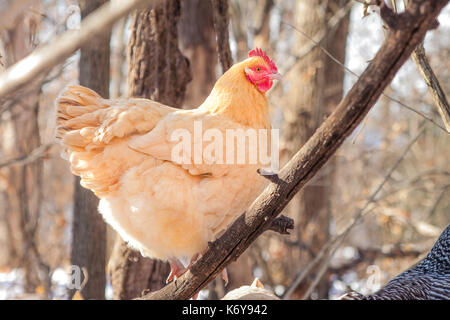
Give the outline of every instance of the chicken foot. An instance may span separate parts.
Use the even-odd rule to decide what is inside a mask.
[[[170,269],[171,267],[170,273],[167,279],[166,278],[166,283],[168,283],[179,277],[187,271],[187,267],[186,269],[181,262],[176,258],[171,258],[169,259]]]
[[[192,257],[188,266],[184,267],[182,263],[176,258],[170,258],[168,259],[170,266],[171,270],[169,275],[166,281],[166,283],[168,283],[178,278],[183,275],[186,271],[190,269],[195,262],[200,258],[201,254],[197,253]],[[225,283],[225,286],[227,286],[229,281],[228,276],[227,270],[225,267],[222,271],[221,276]],[[198,294],[197,292],[192,298],[193,300],[197,300]]]

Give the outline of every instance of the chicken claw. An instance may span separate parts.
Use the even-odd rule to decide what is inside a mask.
[[[224,280],[225,284],[225,286],[227,286],[229,281],[228,276],[227,270],[225,267],[222,271],[222,279]]]
[[[188,269],[189,268],[185,268],[179,260],[175,258],[171,258],[170,260],[169,258],[169,262],[171,270],[169,275],[166,281],[166,283],[168,283],[179,277],[185,273]]]

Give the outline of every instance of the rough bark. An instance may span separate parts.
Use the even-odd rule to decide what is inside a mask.
[[[212,0],[213,7],[214,13],[214,25],[216,33],[217,39],[217,44],[219,59],[222,66],[222,71],[225,72],[232,66],[233,62],[230,49],[229,42],[229,9],[228,0]]]
[[[344,70],[327,56],[323,52],[320,47],[316,47],[298,62],[289,80],[295,84],[292,89],[284,108],[286,123],[283,131],[284,143],[287,147],[286,157],[290,158],[311,136],[342,98]],[[297,223],[297,241],[306,246],[310,250],[303,250],[291,256],[294,273],[311,259],[311,253],[316,254],[329,239],[329,225],[331,217],[330,204],[335,166],[332,158],[323,169],[314,182],[304,188],[300,194],[296,196],[287,208],[288,213]],[[334,8],[344,7],[347,1],[335,0],[331,1],[316,0],[298,2],[296,27],[311,36],[322,33],[327,35],[321,45],[340,61],[344,61],[346,40],[348,31],[349,15],[342,19],[334,29],[327,31],[327,22],[334,14]],[[326,278],[318,287],[317,298],[328,298],[328,287]],[[299,34],[297,39],[298,51],[302,51],[306,38]],[[301,291],[309,286],[307,282],[298,287],[298,294],[302,295]]]
[[[84,299],[104,299],[105,295],[106,275],[105,271],[106,263],[106,225],[97,209],[98,205],[98,198],[89,190],[81,187],[79,177],[75,178],[72,236],[71,263],[85,269],[87,273],[88,280],[80,292]],[[85,47],[81,48],[79,66],[79,81],[81,85],[88,87],[94,90],[104,97],[109,97],[110,45],[109,47],[110,31],[107,32]],[[106,2],[106,0],[80,0],[81,17],[83,19]],[[74,290],[69,293],[72,295]]]
[[[177,27],[181,11],[181,1],[167,1],[151,10],[144,10],[134,15],[131,24],[131,34],[127,56],[129,68],[128,83],[128,96],[145,97],[175,107],[181,107],[185,95],[187,84],[192,79],[189,67],[189,61],[183,55],[178,47],[178,31]]]
[[[158,290],[165,285],[165,281],[170,271],[170,267],[168,263],[143,257],[140,252],[130,249],[126,243],[121,238],[117,237],[108,267],[110,273],[113,290],[113,298],[117,300],[127,300],[132,299],[150,291]]]
[[[147,98],[178,108],[182,105],[188,83],[191,79],[188,60],[183,56],[178,47],[178,22],[180,18],[180,0],[169,0],[151,10],[143,10],[138,12],[132,17],[131,28],[131,35],[127,50],[127,59],[129,68],[128,81],[128,96]],[[117,240],[109,265],[115,299],[130,299],[138,297],[147,292],[157,290],[163,287],[170,270],[168,263],[161,261],[142,257],[140,253],[129,249],[122,239]]]
[[[217,59],[216,44],[216,35],[214,31],[213,16],[213,9],[210,1],[196,0],[185,0],[182,4],[182,12],[179,27],[180,42],[183,53],[190,60],[190,66],[193,78],[191,82],[188,86],[184,105],[189,108],[199,106],[210,93],[216,80],[216,63]]]
[[[146,295],[143,299],[187,299],[200,290],[216,277],[226,265],[241,255],[248,247],[272,222],[297,192],[317,173],[336,151],[343,142],[361,122],[378,99],[399,69],[408,58],[414,49],[424,38],[427,31],[435,25],[435,19],[448,2],[447,0],[423,1],[418,0],[410,3],[403,13],[396,15],[385,6],[382,7],[381,13],[384,20],[390,21],[391,28],[384,43],[361,76],[334,111],[324,122],[307,142],[280,171],[278,175],[278,183],[272,182],[246,211],[226,231],[222,236],[212,243],[202,257],[182,276],[176,281],[172,282],[159,291]]]

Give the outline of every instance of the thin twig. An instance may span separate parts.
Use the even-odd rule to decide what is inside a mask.
[[[134,9],[141,5],[152,3],[159,0],[130,0],[128,1],[118,1],[108,2],[89,16],[82,22],[79,30],[70,30],[57,37],[50,43],[34,51],[29,55],[9,68],[0,75],[0,98],[18,89],[31,81],[42,73],[60,63],[93,38],[101,36],[104,31],[112,26],[117,20],[126,15]]]
[[[423,42],[416,47],[416,48],[412,54],[413,61],[415,62],[422,77],[425,81],[431,94],[437,108],[442,118],[444,124],[448,132],[450,132],[450,107],[446,95],[441,86],[439,81],[436,76],[429,62],[424,49]],[[397,12],[396,0],[391,0],[394,12]],[[407,4],[407,0],[403,0],[405,8]]]
[[[282,22],[289,26],[307,38],[311,41],[323,51],[333,61],[343,68],[345,70],[354,76],[359,79],[360,75],[359,75],[347,67],[335,57],[319,43],[309,36],[304,32],[300,30],[295,26],[285,22]],[[383,92],[382,95],[392,101],[395,102],[409,110],[417,114],[433,124],[445,132],[445,133],[450,134],[450,131],[443,127],[432,119],[428,117],[419,111],[392,97],[388,95]]]
[[[450,184],[446,184],[448,185],[444,185],[438,192],[437,195],[432,203],[424,220],[429,220],[434,214],[440,202],[443,198],[445,194],[450,187]]]
[[[301,51],[296,55],[294,56],[295,60],[293,62],[289,67],[285,67],[282,73],[284,77],[287,77],[290,72],[295,69],[296,65],[304,58],[315,48],[328,36],[330,31],[334,30],[347,15],[351,9],[353,4],[350,0],[347,5],[341,8],[328,20],[327,24],[327,28],[323,28],[319,31],[310,39],[312,41],[308,44],[301,47]],[[273,87],[272,91],[281,86],[281,82],[277,82]]]
[[[328,268],[328,272],[337,275],[341,275],[348,271],[353,269],[363,263],[368,264],[372,264],[374,260],[380,257],[389,258],[416,258],[424,254],[429,249],[412,243],[397,243],[399,244],[392,245],[388,247],[385,246],[381,247],[372,247],[366,248],[356,247],[357,254],[355,258],[348,262],[335,267],[331,266]]]
[[[362,218],[365,214],[364,213],[370,204],[374,202],[378,194],[390,178],[392,174],[397,168],[411,148],[423,133],[425,129],[425,127],[422,123],[422,127],[412,140],[408,144],[404,149],[401,155],[397,159],[386,175],[366,202],[363,208],[357,211],[357,212],[354,216],[353,221],[338,237],[336,243],[333,248],[325,258],[315,278],[304,295],[303,295],[302,299],[307,299],[320,281],[327,270],[330,262],[337,250],[342,244],[345,239],[352,229],[360,222]]]
[[[22,103],[25,98],[31,95],[35,95],[35,94],[40,92],[42,87],[48,83],[60,77],[65,70],[68,65],[72,64],[72,62],[67,62],[63,65],[62,65],[54,75],[48,76],[50,72],[44,73],[39,77],[39,81],[35,81],[34,84],[27,87],[26,90],[22,90],[18,93],[9,96],[7,100],[0,99],[0,105],[2,105],[0,108],[0,116],[5,112],[9,110],[17,104]]]
[[[31,151],[29,154],[25,155],[15,158],[7,160],[1,161],[0,164],[0,168],[11,166],[24,165],[28,164],[44,156],[51,147],[55,145],[54,143],[48,143],[50,144],[45,144],[38,147]]]
[[[331,252],[330,248],[342,237],[343,233],[335,236],[330,239],[321,249],[318,254],[316,254],[314,259],[310,262],[308,264],[296,277],[284,294],[282,298],[286,300],[290,299],[290,298],[296,289],[302,282],[310,273],[313,267],[314,267],[320,262],[327,252]],[[373,208],[361,213],[361,218],[367,214],[373,210]]]
[[[355,1],[364,5],[370,6],[368,5],[374,5],[378,6],[381,0],[353,0]]]

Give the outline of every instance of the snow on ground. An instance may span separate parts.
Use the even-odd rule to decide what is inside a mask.
[[[41,290],[38,288],[36,293],[25,293],[25,273],[23,269],[18,268],[4,272],[0,272],[0,300],[23,299],[27,300],[42,299],[48,299],[40,292]],[[64,300],[69,298],[67,292],[71,274],[62,268],[56,268],[52,274],[51,281],[51,299],[58,300]],[[105,294],[107,300],[111,300],[113,297],[113,290],[108,278]]]

